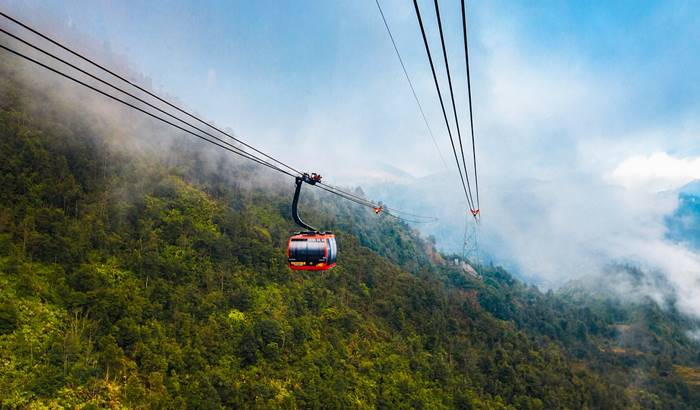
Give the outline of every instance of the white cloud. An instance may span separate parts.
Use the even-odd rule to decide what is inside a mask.
[[[664,152],[657,152],[647,156],[634,156],[626,159],[615,168],[609,176],[610,181],[626,187],[648,189],[652,191],[660,191],[678,188],[700,177],[700,157],[691,157],[683,158],[671,156]]]
[[[637,252],[629,255],[653,269],[659,269],[665,276],[677,299],[677,305],[680,311],[691,314],[700,315],[700,255],[680,245],[670,243],[661,239],[649,240],[641,238],[632,244],[632,249]]]

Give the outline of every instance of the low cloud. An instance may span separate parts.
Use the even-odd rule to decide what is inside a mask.
[[[647,156],[635,156],[627,159],[614,169],[608,178],[613,182],[626,187],[647,189],[653,191],[659,191],[678,188],[692,181],[700,178],[700,157],[694,157],[684,158],[671,156],[664,152],[657,152]]]
[[[672,121],[661,116],[651,119],[639,114],[638,102],[660,91],[623,86],[630,78],[619,78],[619,67],[612,69],[609,64],[597,64],[570,50],[534,49],[518,40],[526,37],[512,29],[493,24],[481,32],[478,38],[486,44],[487,53],[479,55],[474,77],[481,79],[475,86],[477,138],[482,216],[479,246],[496,262],[504,265],[529,281],[546,288],[558,287],[576,279],[595,278],[599,285],[630,297],[650,298],[663,306],[671,299],[682,312],[700,317],[700,255],[682,244],[668,240],[665,218],[678,207],[677,188],[700,177],[700,157],[669,153],[688,152],[688,136],[699,131],[681,113]],[[425,232],[436,236],[443,249],[461,253],[465,212],[458,176],[442,174],[431,178],[416,180],[411,187],[377,187],[369,191],[374,195],[398,199],[403,203],[424,204],[420,209],[440,216],[440,223],[422,227]],[[620,264],[636,267],[644,277],[632,283],[607,274],[611,267]],[[648,73],[636,72],[638,76],[659,74],[651,69]],[[645,100],[645,104],[657,104],[652,100]]]

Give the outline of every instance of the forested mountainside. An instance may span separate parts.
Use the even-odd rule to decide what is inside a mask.
[[[700,398],[700,348],[688,335],[699,323],[674,311],[672,300],[663,309],[649,301],[628,302],[575,288],[545,294],[518,281],[496,266],[475,266],[478,276],[451,264],[407,226],[314,191],[305,189],[302,210],[306,219],[338,234],[340,250],[337,268],[322,273],[292,272],[285,265],[284,249],[288,235],[295,230],[289,218],[292,184],[185,138],[108,106],[99,109],[92,95],[69,93],[63,84],[37,78],[37,73],[10,61],[0,61],[0,395],[1,408],[410,408],[697,408]]]

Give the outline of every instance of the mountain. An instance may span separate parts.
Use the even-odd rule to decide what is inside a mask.
[[[700,180],[695,180],[685,185],[679,189],[679,193],[685,195],[689,196],[700,197]]]
[[[700,249],[700,181],[693,181],[678,190],[678,205],[675,211],[666,218],[666,226],[668,230],[667,237],[674,241],[684,243],[696,249]]]
[[[626,301],[582,287],[544,293],[517,280],[500,267],[476,265],[470,268],[448,264],[432,245],[407,226],[321,192],[305,189],[302,200],[303,218],[337,233],[340,247],[337,267],[324,273],[292,272],[285,265],[284,246],[295,228],[289,218],[293,182],[239,160],[59,83],[11,60],[0,60],[0,271],[0,404],[2,408],[547,408],[694,408],[700,401],[700,348],[692,333],[700,324],[674,310],[672,300],[663,307],[651,300]]]
[[[464,221],[468,213],[461,191],[455,191],[454,179],[450,178],[445,174],[436,174],[423,177],[400,181],[394,180],[371,180],[364,183],[363,188],[370,197],[385,199],[388,203],[405,204],[411,204],[411,210],[417,214],[428,215],[438,218],[436,222],[413,224],[426,234],[437,238],[438,247],[445,252],[461,254],[464,231]],[[460,229],[455,229],[454,220],[460,221]],[[455,192],[460,196],[453,196]]]

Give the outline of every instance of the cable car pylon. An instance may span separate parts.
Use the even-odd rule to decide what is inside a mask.
[[[465,215],[465,227],[463,244],[462,255],[462,263],[472,265],[472,270],[477,277],[479,273],[474,270],[473,266],[477,266],[481,264],[479,245],[479,226],[476,218],[472,224],[469,215]]]

